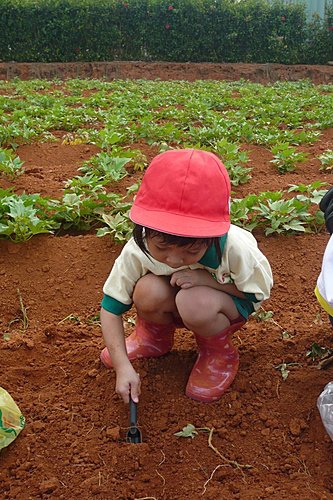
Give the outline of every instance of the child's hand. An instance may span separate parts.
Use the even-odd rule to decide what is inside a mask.
[[[178,286],[183,289],[185,289],[197,286],[212,286],[215,282],[213,276],[207,271],[203,269],[198,269],[194,270],[188,269],[184,269],[173,273],[170,280],[170,284],[173,286]]]
[[[123,399],[124,403],[129,404],[129,394],[131,397],[134,402],[138,402],[141,391],[141,383],[139,374],[136,372],[131,364],[129,364],[125,367],[117,370],[116,385],[116,393]]]

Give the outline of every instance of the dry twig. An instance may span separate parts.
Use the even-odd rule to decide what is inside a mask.
[[[235,468],[243,470],[245,469],[249,469],[253,468],[253,466],[249,464],[241,464],[234,460],[230,460],[220,453],[218,449],[212,444],[212,438],[214,430],[214,428],[211,428],[209,433],[208,442],[208,446],[228,465]]]
[[[162,461],[157,465],[160,466],[165,462],[166,458],[166,457],[163,451],[161,450],[160,450],[162,454],[163,458]]]
[[[164,477],[156,470],[155,471],[160,478],[161,476],[161,478],[163,481],[163,487],[164,487],[166,482]]]
[[[332,363],[333,363],[333,355],[331,355],[327,357],[322,359],[318,364],[318,369],[322,369],[325,368]]]
[[[215,473],[219,468],[223,467],[227,467],[229,465],[225,464],[220,464],[215,467],[215,468],[212,472],[208,480],[204,483],[202,495],[204,495],[207,489],[207,486],[208,484],[212,479]]]

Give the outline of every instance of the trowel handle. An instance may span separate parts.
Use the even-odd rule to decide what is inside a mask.
[[[130,396],[129,404],[130,406],[130,424],[137,424],[137,403],[134,402]]]

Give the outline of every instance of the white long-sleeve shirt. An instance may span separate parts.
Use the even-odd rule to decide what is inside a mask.
[[[317,284],[315,289],[315,293],[319,303],[326,312],[331,316],[333,316],[333,234],[330,238],[325,250],[323,258],[321,271],[317,280]]]

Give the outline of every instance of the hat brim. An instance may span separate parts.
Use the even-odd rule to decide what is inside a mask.
[[[197,238],[203,238],[218,237],[227,233],[230,227],[230,220],[218,221],[208,221],[203,219],[190,217],[182,215],[168,213],[148,210],[133,205],[129,215],[131,220],[136,224],[161,232],[178,236]]]

